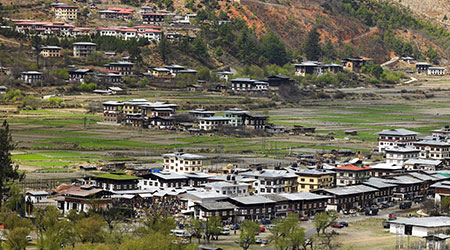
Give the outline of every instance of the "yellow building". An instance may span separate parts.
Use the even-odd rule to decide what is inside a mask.
[[[66,5],[56,5],[58,6],[54,6],[55,13],[55,17],[58,19],[71,20],[76,20],[78,16],[78,7],[74,6]]]
[[[172,78],[172,75],[170,74],[170,70],[166,68],[153,68],[149,70],[149,74],[150,72],[154,77],[159,78]]]
[[[316,190],[323,188],[331,188],[335,186],[335,178],[336,174],[334,172],[325,170],[301,170],[296,172],[297,176],[298,188],[298,192],[308,192]]]
[[[43,46],[45,47],[41,47],[41,50],[40,55],[43,57],[47,57],[45,58],[52,57],[61,57],[61,47],[55,46]]]

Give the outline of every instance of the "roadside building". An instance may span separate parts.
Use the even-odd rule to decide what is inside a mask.
[[[163,154],[163,169],[168,172],[185,173],[199,172],[203,172],[203,161],[204,157],[199,155],[192,154],[180,152],[175,153]]]
[[[279,195],[285,197],[288,201],[288,205],[287,210],[290,212],[295,212],[302,216],[312,216],[316,214],[316,213],[325,212],[327,206],[327,202],[330,196],[317,194],[308,192],[297,192],[299,193],[281,194]]]
[[[277,170],[265,169],[252,172],[246,172],[239,174],[242,176],[252,178],[256,180],[253,184],[253,188],[256,194],[285,193],[290,193],[297,192],[298,188],[298,184],[297,180],[298,176],[292,171],[282,170]]]
[[[393,176],[383,179],[383,183],[384,182],[396,185],[393,196],[392,196],[394,200],[411,200],[415,197],[424,195],[420,192],[421,188],[424,183],[423,181],[409,176]]]
[[[72,44],[73,46],[73,56],[76,57],[88,57],[92,52],[96,51],[96,45],[95,43],[87,42],[77,42]]]
[[[230,198],[230,203],[231,203],[238,207],[236,214],[236,222],[240,223],[245,220],[258,221],[264,219],[268,219],[270,220],[274,218],[276,202],[272,200],[261,195],[253,195],[255,196],[236,197]]]
[[[62,48],[57,46],[44,46],[42,47],[41,48],[40,55],[45,58],[52,58],[61,57],[61,52]]]
[[[435,193],[434,197],[435,199],[435,203],[438,204],[443,200],[441,199],[450,199],[450,181],[447,180],[447,181],[438,182],[430,186],[431,189],[434,189],[434,193]]]
[[[210,203],[222,201],[226,200],[229,198],[227,196],[213,192],[200,191],[192,190],[193,191],[189,190],[184,193],[179,194],[178,196],[179,200],[181,203],[181,212],[184,214],[194,214],[194,206],[199,203]]]
[[[298,192],[309,192],[324,188],[331,188],[335,187],[336,173],[332,171],[326,170],[299,170],[294,173],[298,176],[297,180],[298,184]]]
[[[330,196],[327,203],[327,210],[335,210],[339,212],[342,210],[346,210],[362,208],[373,204],[376,197],[376,193],[378,189],[364,185],[351,185],[353,186],[339,187],[331,189],[321,189],[313,192],[315,193]]]
[[[43,80],[43,76],[42,72],[34,71],[26,71],[21,73],[21,80],[26,83],[31,84],[38,82]]]
[[[390,233],[423,237],[433,234],[450,230],[450,217],[442,216],[430,216],[432,217],[410,218],[398,218],[395,220],[389,222],[390,226]]]
[[[386,148],[391,147],[400,147],[413,146],[413,143],[417,141],[417,137],[418,133],[416,132],[404,129],[392,129],[388,130],[384,130],[376,134],[380,137],[378,137],[378,151],[380,152],[384,152]]]
[[[333,168],[332,171],[336,173],[336,185],[339,186],[344,186],[360,184],[369,179],[371,175],[372,168],[362,165],[364,166],[358,166],[350,164],[347,165]]]
[[[238,208],[237,206],[227,201],[217,201],[213,202],[207,202],[195,203],[194,208],[194,218],[203,220],[207,220],[209,217],[216,216],[220,217],[222,221],[226,221],[230,223],[234,223],[235,216],[236,212],[235,212]]]
[[[388,202],[392,201],[392,197],[397,186],[394,184],[383,182],[383,180],[381,179],[373,177],[361,184],[377,189],[377,191],[375,191],[375,202],[378,203],[384,202]]]

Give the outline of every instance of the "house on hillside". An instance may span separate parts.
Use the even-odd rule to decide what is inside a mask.
[[[87,42],[77,42],[72,44],[73,46],[73,56],[76,57],[88,57],[92,52],[96,51],[96,45],[95,43]]]
[[[417,62],[416,65],[416,70],[418,74],[427,73],[429,68],[431,67],[431,64],[424,62]]]
[[[71,21],[76,20],[78,17],[78,7],[69,5],[61,4],[62,5],[57,5],[52,8],[54,8],[55,16],[56,19],[70,20]]]
[[[348,71],[353,71],[351,72],[359,73],[361,72],[361,68],[366,65],[366,64],[370,59],[363,58],[359,57],[354,57],[356,58],[346,58],[342,60],[342,62],[344,65],[344,69]]]
[[[38,82],[43,80],[43,76],[42,72],[34,71],[26,71],[21,73],[21,80],[26,83],[31,84]]]
[[[62,48],[57,46],[44,46],[42,47],[41,48],[40,55],[45,58],[50,58],[61,57],[61,52]]]
[[[268,77],[267,76],[267,81],[269,85],[270,86],[274,86],[276,87],[288,84],[293,82],[295,81],[291,78],[287,76],[279,75],[272,75]]]
[[[113,71],[115,71],[110,73],[116,73],[120,75],[126,76],[127,75],[131,75],[134,64],[134,63],[123,61],[119,61],[117,62],[113,62],[104,65],[106,69],[106,70]]]
[[[221,116],[213,116],[209,117],[206,117],[198,118],[198,125],[200,130],[209,131],[213,131],[219,129],[220,127],[228,125],[230,121],[230,118],[225,117]]]
[[[446,74],[447,72],[446,68],[442,67],[429,67],[427,71],[427,75],[432,75],[441,76]]]
[[[79,68],[81,69],[73,69],[68,71],[69,75],[69,81],[76,81],[83,82],[84,77],[88,75],[92,75],[93,73],[93,71],[89,69]]]
[[[165,21],[166,15],[163,13],[154,13],[148,12],[142,14],[142,19],[144,24],[159,24]]]

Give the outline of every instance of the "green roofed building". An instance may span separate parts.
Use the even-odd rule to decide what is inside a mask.
[[[115,192],[122,191],[137,190],[137,184],[140,177],[125,174],[124,172],[115,172],[111,173],[107,173],[99,175],[92,177],[92,179],[95,183],[96,187],[101,188],[104,190]]]

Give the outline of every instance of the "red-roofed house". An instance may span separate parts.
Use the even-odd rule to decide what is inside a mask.
[[[363,165],[361,166],[357,166],[352,164],[348,164],[348,165],[337,167],[331,170],[335,172],[336,172],[336,185],[339,186],[344,186],[360,184],[369,179],[371,175],[371,172],[372,168]]]

